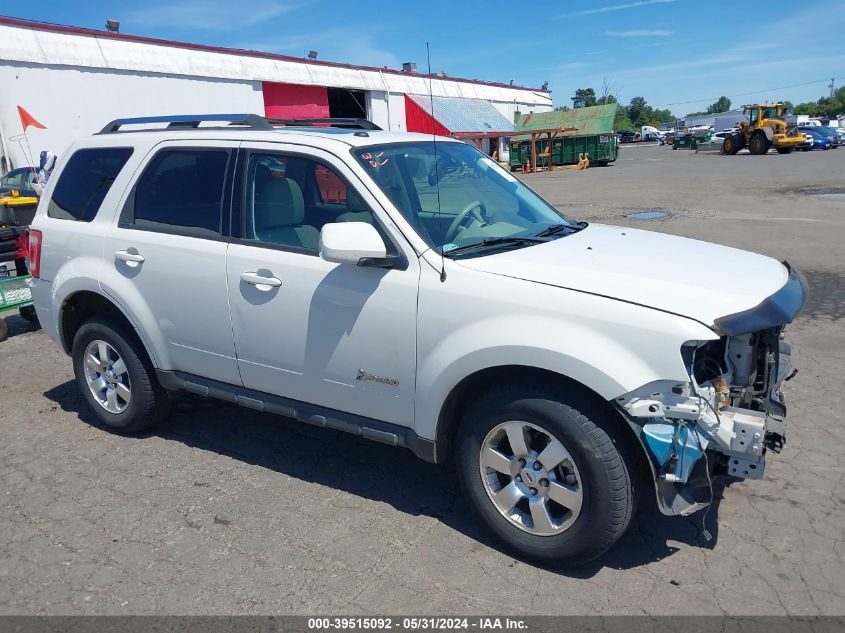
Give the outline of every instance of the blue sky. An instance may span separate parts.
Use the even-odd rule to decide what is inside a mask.
[[[403,61],[415,61],[421,71],[425,69],[425,41],[431,41],[432,69],[457,76],[538,86],[548,80],[557,105],[571,105],[569,98],[578,87],[599,87],[606,76],[623,103],[640,94],[653,106],[669,107],[677,116],[703,109],[719,95],[730,95],[735,105],[758,99],[814,100],[828,92],[830,77],[836,77],[836,87],[845,85],[845,3],[839,2],[768,0],[764,2],[732,2],[724,0],[609,0],[523,3],[511,1],[343,2],[336,0],[265,0],[261,2],[233,2],[229,0],[125,0],[121,2],[49,0],[26,4],[0,0],[0,14],[100,29],[107,17],[121,20],[124,33],[298,55],[307,49],[319,50],[319,59],[399,68]]]

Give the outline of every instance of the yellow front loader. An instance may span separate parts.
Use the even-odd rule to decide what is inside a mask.
[[[791,152],[806,139],[804,135],[793,128],[789,130],[785,118],[782,102],[772,104],[751,104],[743,106],[743,113],[749,117],[737,123],[738,131],[724,139],[722,153],[732,155],[747,146],[751,153],[757,155],[766,154],[773,146],[779,153],[786,154]]]

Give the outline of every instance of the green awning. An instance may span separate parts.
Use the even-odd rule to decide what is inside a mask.
[[[609,104],[588,107],[522,115],[516,125],[514,138],[530,138],[524,135],[519,136],[518,131],[524,131],[542,129],[574,127],[578,130],[561,133],[557,136],[572,137],[612,134],[614,130],[614,121],[618,108],[618,104]]]

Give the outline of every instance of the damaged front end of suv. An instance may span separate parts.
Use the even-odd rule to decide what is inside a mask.
[[[807,299],[807,286],[802,276],[784,262],[789,272],[787,283],[777,292],[757,306],[747,311],[717,319],[711,327],[720,338],[708,341],[693,341],[684,345],[680,352],[689,374],[689,382],[663,381],[652,382],[616,399],[616,403],[642,443],[653,473],[660,512],[669,515],[688,515],[712,502],[712,474],[725,474],[738,479],[757,479],[763,476],[767,451],[779,453],[786,441],[785,421],[786,409],[781,388],[797,371],[792,369],[790,347],[784,339],[784,327],[797,316]]]

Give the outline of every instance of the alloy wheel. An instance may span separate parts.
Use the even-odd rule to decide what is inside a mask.
[[[554,536],[567,530],[576,520],[583,504],[584,494],[580,475],[570,454],[561,442],[550,433],[535,424],[519,421],[509,421],[497,425],[486,435],[480,450],[480,472],[485,491],[500,514],[519,529],[537,536]]]
[[[86,348],[84,355],[84,366],[85,378],[89,388],[97,403],[110,413],[118,414],[124,411],[131,401],[131,386],[127,368],[125,362],[113,346],[102,340],[93,340]]]

